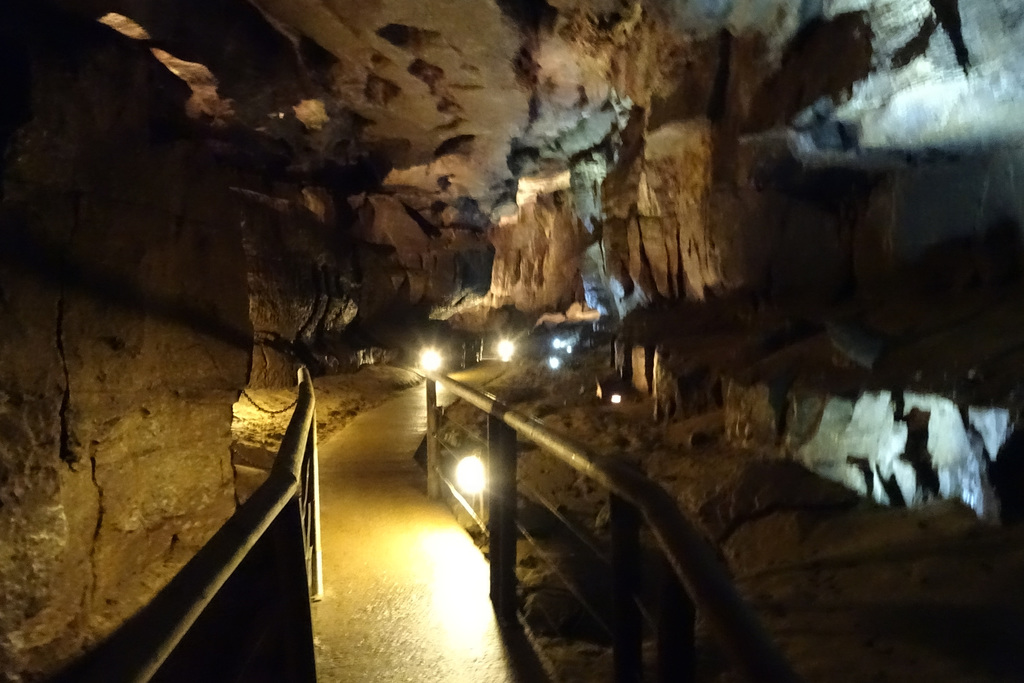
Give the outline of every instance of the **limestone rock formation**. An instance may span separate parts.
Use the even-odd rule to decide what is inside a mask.
[[[8,425],[0,445],[0,524],[2,609],[0,670],[42,674],[114,627],[137,608],[234,512],[233,481],[228,454],[230,410],[248,370],[251,341],[242,246],[235,202],[227,187],[235,178],[194,145],[150,142],[148,108],[175,91],[173,81],[132,49],[110,43],[78,54],[69,65],[45,42],[32,53],[31,118],[14,136],[3,180],[2,241],[3,414]],[[116,88],[129,82],[140,97],[131,107],[118,99]]]
[[[680,301],[734,300],[756,312],[784,306],[812,308],[856,295],[883,298],[909,262],[918,287],[953,293],[1011,282],[1020,275],[1024,10],[1013,0],[854,0],[726,2],[687,0],[453,0],[443,3],[378,0],[346,6],[321,0],[136,0],[11,0],[0,9],[0,452],[0,670],[25,678],[42,675],[130,613],[232,512],[234,497],[227,439],[231,405],[243,387],[287,387],[299,362],[332,372],[361,364],[384,330],[427,319],[484,320],[496,309],[513,307],[530,320],[614,322],[640,309]],[[991,514],[989,471],[997,472],[1010,418],[923,389],[899,403],[875,389],[843,398],[740,377],[716,383],[715,335],[690,358],[663,347],[645,348],[631,379],[655,397],[658,415],[723,402],[727,435],[737,444],[776,443],[877,499],[922,501],[932,489]],[[937,484],[911,471],[916,461],[936,463]],[[617,349],[618,365],[631,366],[632,341]],[[820,337],[808,349],[832,353]],[[699,315],[684,306],[681,323]]]
[[[749,289],[780,299],[801,298],[811,291],[824,300],[846,290],[854,277],[850,263],[915,257],[912,251],[885,252],[915,230],[911,216],[883,228],[857,213],[867,186],[856,181],[843,192],[827,174],[793,168],[829,164],[883,171],[902,165],[899,156],[1013,135],[1016,12],[970,1],[951,9],[928,2],[721,3],[673,2],[668,0],[532,3],[459,2],[438,11],[391,0],[341,15],[319,0],[294,3],[225,1],[219,11],[193,3],[170,10],[146,2],[127,8],[101,3],[106,24],[167,55],[161,60],[196,93],[217,90],[199,117],[217,125],[254,131],[269,148],[282,143],[302,168],[349,162],[365,151],[385,192],[368,204],[404,223],[398,204],[436,227],[470,226],[482,231],[513,215],[517,184],[528,178],[571,173],[570,200],[590,239],[576,243],[582,290],[567,277],[560,292],[521,301],[529,311],[576,299],[614,318],[653,300]],[[505,265],[518,260],[518,245],[498,257],[493,302],[510,303]],[[266,53],[254,61],[266,66],[259,79],[221,54],[225,42],[238,54]],[[403,279],[416,302],[430,289],[430,274]],[[973,121],[911,112],[947,112],[957,97]],[[498,251],[511,243],[499,227],[493,233]],[[944,85],[946,95],[928,100],[927,91]],[[239,18],[237,25],[218,33],[227,16]],[[205,27],[184,31],[183,16]]]
[[[249,380],[251,387],[290,387],[294,385],[296,364],[300,360],[313,367],[336,360],[325,357],[331,342],[337,340],[358,314],[360,294],[352,258],[337,253],[332,245],[333,209],[330,199],[318,200],[310,187],[300,192],[283,186],[275,189],[280,196],[273,197],[237,187],[232,190],[239,198],[249,297],[249,317],[253,326],[256,343]],[[350,363],[352,359],[344,358],[336,361]]]
[[[630,266],[634,280],[638,279],[645,260],[659,296],[667,298],[703,298],[705,291],[715,291],[727,286],[723,271],[727,270],[728,254],[723,252],[740,244],[742,240],[715,240],[708,232],[708,204],[711,181],[712,144],[710,127],[705,123],[668,125],[648,134],[645,147],[645,169],[640,178],[637,201],[636,235],[631,232]]]
[[[960,500],[983,518],[994,521],[999,519],[999,501],[988,474],[990,462],[996,462],[1009,434],[1006,409],[969,408],[970,424],[965,425],[958,408],[951,400],[936,396],[908,393],[904,397],[902,418],[894,414],[896,410],[891,392],[864,393],[855,402],[832,396],[819,405],[818,427],[808,441],[794,440],[798,457],[812,469],[884,504],[915,506],[936,498]]]
[[[476,303],[490,288],[493,253],[491,245],[476,231],[459,225],[439,226],[429,220],[420,212],[391,195],[355,196],[350,200],[358,215],[352,235],[365,246],[358,248],[359,258],[375,252],[377,258],[387,258],[387,283],[383,283],[373,295],[378,301],[367,306],[366,317],[372,317],[374,312],[386,307],[389,302],[380,300],[382,293],[389,292],[387,299],[408,306],[420,306],[431,310],[431,317],[444,319],[465,303]],[[374,277],[373,267],[368,264],[361,269],[365,277]]]
[[[575,300],[574,295],[582,289],[581,269],[575,257],[589,240],[573,211],[568,196],[562,188],[523,199],[516,220],[509,220],[492,229],[491,240],[496,246],[496,259],[489,298],[491,307],[513,304],[521,310],[532,313],[540,313],[547,310],[563,311]]]

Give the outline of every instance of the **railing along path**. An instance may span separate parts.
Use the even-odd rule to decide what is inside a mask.
[[[62,683],[142,683],[146,681],[281,681],[312,683],[316,681],[310,601],[322,597],[317,450],[314,389],[308,370],[299,370],[299,398],[268,478],[177,574],[156,597],[89,654],[54,679]]]
[[[637,598],[641,591],[640,529],[646,526],[670,570],[667,585],[663,588],[655,631],[657,646],[657,676],[660,681],[690,682],[696,680],[696,614],[699,609],[716,639],[749,683],[796,683],[799,679],[751,609],[739,594],[728,573],[697,529],[682,515],[675,501],[664,489],[624,461],[597,454],[545,428],[539,421],[512,410],[496,398],[436,372],[423,372],[427,380],[427,495],[439,499],[444,485],[457,494],[443,471],[439,432],[441,415],[437,402],[437,384],[487,414],[488,485],[485,492],[491,573],[491,597],[498,619],[510,624],[517,619],[516,568],[517,438],[524,438],[606,489],[610,497],[613,657],[616,683],[643,681],[643,612]]]

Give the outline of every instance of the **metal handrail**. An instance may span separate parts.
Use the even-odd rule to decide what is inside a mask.
[[[495,396],[481,392],[437,372],[421,372],[428,380],[428,411],[431,396],[437,393],[433,383],[441,383],[448,391],[502,423],[580,473],[600,484],[639,513],[676,576],[702,614],[720,643],[746,678],[754,683],[794,683],[799,680],[783,655],[734,586],[729,574],[698,530],[685,518],[675,501],[664,489],[628,463],[594,453],[587,448],[549,430],[537,420],[509,408]],[[428,415],[428,425],[437,421]]]
[[[309,498],[309,511],[299,510],[306,553],[308,593],[313,600],[323,591],[320,574],[318,470],[316,459],[315,399],[311,376],[305,367],[299,369],[298,401],[268,478],[152,600],[119,628],[81,662],[55,680],[88,683],[145,683],[156,674],[230,577],[290,503],[300,503],[303,497]],[[311,666],[315,676],[315,664],[306,661],[303,666]],[[312,657],[311,630],[308,654]],[[307,461],[307,481],[302,468]],[[302,496],[305,487],[311,495]],[[313,524],[304,524],[307,517]]]

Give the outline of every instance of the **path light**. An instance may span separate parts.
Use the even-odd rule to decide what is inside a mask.
[[[549,367],[553,370],[557,370],[561,366],[561,362],[559,358],[555,356],[548,357],[548,363]]]
[[[497,352],[499,357],[502,362],[509,362],[512,358],[515,352],[515,344],[509,340],[503,340],[498,343]]]
[[[622,398],[621,394],[615,393],[617,394],[612,394],[610,397],[610,402],[613,404],[621,404],[622,400]]]
[[[478,455],[472,455],[463,458],[459,461],[456,467],[455,474],[456,483],[459,489],[465,493],[471,495],[476,495],[482,492],[485,486],[485,473],[484,464]]]
[[[430,348],[423,351],[420,358],[420,366],[423,370],[430,371],[436,371],[441,367],[442,361],[442,356],[436,349]]]

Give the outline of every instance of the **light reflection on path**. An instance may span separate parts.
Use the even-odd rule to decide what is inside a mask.
[[[334,438],[321,445],[321,484],[325,585],[325,600],[313,606],[319,677],[324,682],[433,681],[477,683],[536,680],[515,674],[495,622],[488,594],[488,565],[477,548],[445,508],[426,499],[424,475],[411,459],[425,432],[425,392],[422,385],[402,392],[394,399],[356,418]]]

